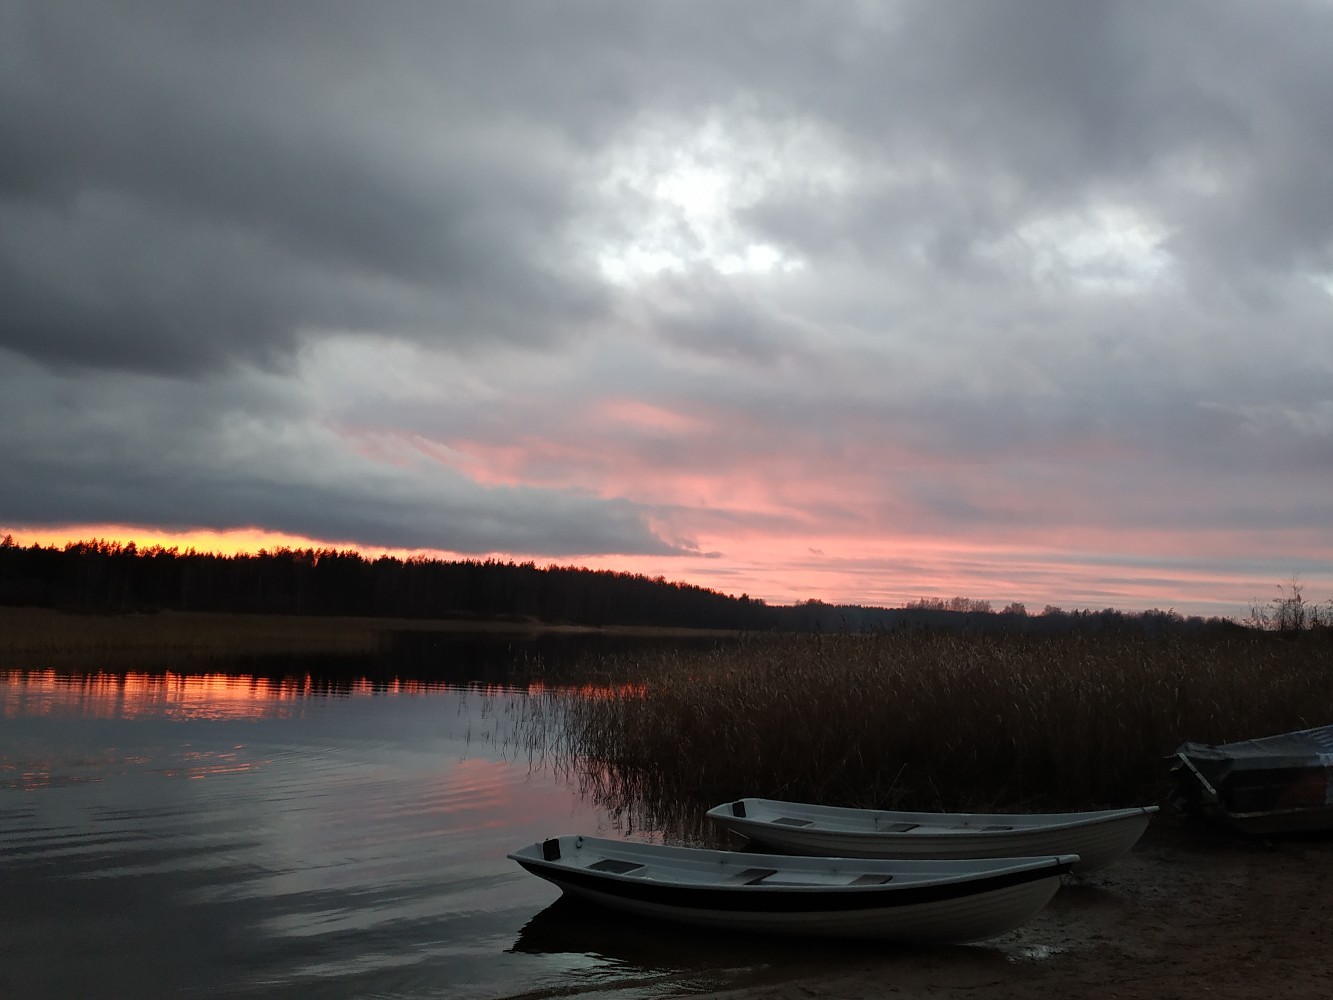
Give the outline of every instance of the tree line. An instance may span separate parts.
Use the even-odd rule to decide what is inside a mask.
[[[415,618],[533,619],[548,622],[599,625],[644,625],[739,629],[767,628],[766,604],[746,597],[734,598],[701,587],[624,573],[484,559],[451,561],[385,555],[371,559],[351,550],[281,548],[231,555],[100,540],[72,542],[62,547],[18,546],[8,537],[0,541],[0,604],[37,605],[71,610],[122,613],[161,610]]]
[[[53,607],[72,611],[126,613],[160,610],[371,617],[504,619],[600,626],[637,626],[760,631],[870,631],[905,628],[1042,633],[1133,629],[1154,632],[1240,626],[1223,619],[1186,618],[1173,611],[1069,611],[1051,607],[1032,615],[1019,603],[995,613],[985,601],[923,599],[898,609],[834,604],[811,600],[786,607],[689,584],[621,572],[494,560],[444,560],[383,555],[372,559],[350,550],[282,548],[232,555],[94,539],[57,546],[20,546],[8,535],[0,540],[0,604]]]

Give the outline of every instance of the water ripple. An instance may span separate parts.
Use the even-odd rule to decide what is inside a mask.
[[[556,896],[550,885],[526,875],[504,857],[508,850],[559,832],[606,832],[611,820],[564,782],[514,760],[508,728],[517,714],[514,692],[450,688],[379,690],[370,697],[321,695],[313,686],[174,679],[168,684],[110,678],[68,682],[43,674],[32,683],[0,675],[0,939],[7,941],[0,994],[32,998],[177,995],[314,1000],[361,995],[447,998],[574,995],[586,988],[639,991],[658,976],[596,952],[524,950],[522,927]]]

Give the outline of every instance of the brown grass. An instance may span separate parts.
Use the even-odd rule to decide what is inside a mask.
[[[1017,637],[896,633],[755,640],[709,653],[652,656],[619,664],[618,676],[639,681],[566,698],[561,745],[584,785],[615,811],[648,806],[638,825],[663,825],[652,809],[696,808],[746,794],[865,806],[930,809],[1085,808],[1159,800],[1168,787],[1164,757],[1184,740],[1225,741],[1327,723],[1333,718],[1333,645],[1325,635],[1285,639],[1269,635],[1154,639],[1126,636]]]

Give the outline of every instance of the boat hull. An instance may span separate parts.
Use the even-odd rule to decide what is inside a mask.
[[[774,912],[761,909],[720,911],[709,908],[655,903],[600,892],[587,887],[560,887],[575,896],[624,913],[715,930],[821,938],[888,940],[924,944],[968,943],[998,936],[1025,924],[1049,902],[1060,886],[1058,877],[939,902],[851,911],[835,908],[810,912]]]
[[[591,838],[563,837],[509,855],[525,869],[553,883],[565,893],[623,913],[715,930],[814,937],[871,939],[921,943],[962,943],[994,937],[1023,925],[1049,901],[1077,859],[1073,855],[950,864],[819,858],[777,860],[771,855],[627,845]],[[627,875],[594,871],[594,866],[611,864],[616,859],[647,860],[646,875]],[[652,868],[653,852],[665,852],[666,861],[694,864],[695,871]],[[735,881],[756,872],[769,873],[755,882]]]
[[[1235,812],[1215,804],[1201,807],[1198,811],[1201,815],[1238,833],[1250,836],[1278,836],[1292,834],[1319,834],[1333,832],[1333,807],[1317,808],[1305,808],[1246,813]]]
[[[1333,831],[1333,725],[1220,745],[1189,742],[1175,752],[1178,804],[1184,812],[1197,814],[1241,833],[1263,835]]]
[[[708,816],[721,826],[743,836],[764,849],[795,854],[868,858],[940,859],[1026,857],[1054,854],[1079,854],[1078,873],[1104,869],[1131,849],[1145,831],[1157,806],[1072,814],[966,814],[916,813],[824,807],[759,799],[744,799],[709,809]]]

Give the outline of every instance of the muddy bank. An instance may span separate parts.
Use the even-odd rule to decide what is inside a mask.
[[[757,970],[755,980],[742,988],[713,994],[731,1000],[900,997],[905,998],[1062,998],[1066,997],[1173,998],[1326,998],[1333,995],[1333,839],[1247,840],[1183,824],[1172,815],[1161,815],[1131,854],[1103,872],[1069,879],[1050,905],[1023,930],[984,945],[926,951],[859,951],[842,956],[843,961]]]

